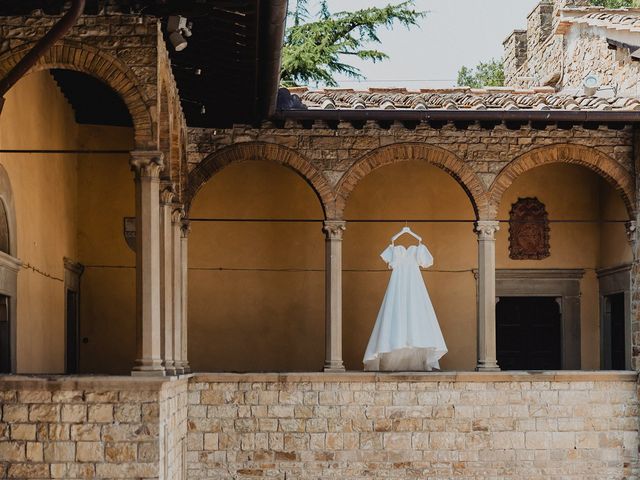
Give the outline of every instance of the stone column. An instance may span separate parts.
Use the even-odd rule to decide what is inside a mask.
[[[131,156],[131,167],[135,174],[136,227],[136,333],[137,355],[132,375],[154,375],[161,376],[165,374],[161,356],[161,340],[162,336],[160,312],[160,233],[159,176],[163,168],[163,153],[158,151],[132,151]]]
[[[495,233],[499,228],[499,221],[492,221],[481,220],[476,222],[475,229],[478,235],[478,359],[476,371],[499,371],[496,356],[496,303],[495,280]]]
[[[174,353],[174,292],[175,288],[173,278],[174,265],[173,252],[175,239],[173,234],[172,217],[173,206],[172,202],[175,192],[173,184],[169,184],[162,191],[160,195],[161,203],[161,263],[160,267],[161,275],[161,298],[162,352],[163,362],[167,375],[176,375]]]
[[[324,372],[340,372],[345,370],[342,357],[342,245],[343,233],[346,227],[346,221],[329,220],[324,222],[323,230],[326,234],[325,253],[325,358]]]
[[[182,223],[181,234],[181,280],[182,284],[181,293],[181,324],[182,328],[181,333],[181,363],[184,373],[190,373],[191,369],[188,359],[188,236],[190,232],[190,225],[188,221],[183,219]]]
[[[182,331],[183,327],[182,310],[182,255],[181,251],[182,245],[181,236],[182,220],[184,216],[184,212],[181,205],[173,210],[172,223],[172,235],[173,239],[172,262],[172,276],[174,299],[173,305],[174,311],[174,330],[173,334],[176,363],[176,371],[181,374],[185,372],[183,364],[182,349]]]

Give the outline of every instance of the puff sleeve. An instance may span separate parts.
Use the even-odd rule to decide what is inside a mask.
[[[389,268],[391,268],[391,265],[390,265],[393,260],[393,245],[389,245],[380,255],[380,256],[384,261],[384,262],[388,264]]]
[[[423,268],[427,268],[433,265],[433,258],[431,254],[427,248],[424,244],[420,244],[419,248],[418,246],[417,258],[419,266]]]

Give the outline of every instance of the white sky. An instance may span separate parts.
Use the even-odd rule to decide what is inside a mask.
[[[338,78],[341,87],[366,88],[370,86],[394,86],[412,88],[430,88],[451,86],[455,85],[458,69],[464,65],[472,67],[479,62],[501,57],[503,52],[502,42],[513,30],[526,28],[526,17],[540,0],[416,0],[416,9],[430,12],[420,21],[420,28],[414,27],[409,31],[397,25],[393,31],[379,30],[382,45],[375,46],[389,55],[390,59],[374,64],[349,57],[349,63],[361,69],[367,80],[359,82],[343,77]],[[398,2],[387,0],[328,0],[332,12],[385,5]],[[312,0],[309,10],[314,13],[317,9]]]

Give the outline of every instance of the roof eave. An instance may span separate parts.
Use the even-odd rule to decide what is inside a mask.
[[[355,110],[322,110],[310,109],[306,110],[279,110],[271,117],[276,120],[286,120],[309,121],[313,120],[334,121],[401,121],[470,122],[541,122],[554,123],[558,122],[581,123],[611,123],[636,124],[640,123],[640,111],[579,111],[557,110],[393,110],[368,109]]]

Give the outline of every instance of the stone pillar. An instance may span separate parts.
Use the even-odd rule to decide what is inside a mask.
[[[190,223],[186,220],[182,220],[181,237],[181,280],[182,284],[181,293],[181,323],[182,327],[181,334],[181,363],[184,373],[190,373],[191,370],[188,359],[188,236],[190,232]]]
[[[173,239],[172,262],[173,267],[172,272],[172,279],[174,298],[173,306],[174,310],[174,330],[173,334],[177,373],[181,374],[185,372],[183,364],[182,349],[182,331],[183,327],[182,310],[182,255],[181,251],[182,245],[181,236],[182,220],[184,216],[184,212],[181,206],[173,210],[172,223],[172,235]]]
[[[475,229],[478,235],[478,354],[477,371],[499,371],[496,356],[496,304],[495,281],[495,233],[499,228],[499,221],[491,221],[481,220],[476,222]]]
[[[334,220],[324,221],[323,231],[326,233],[325,254],[325,359],[324,371],[333,372],[340,372],[345,370],[342,357],[342,245],[343,233],[346,227],[346,222]]]
[[[175,239],[174,238],[172,222],[173,199],[175,192],[173,184],[169,184],[162,191],[160,195],[161,203],[161,263],[160,267],[161,275],[161,298],[162,352],[163,364],[168,375],[176,375],[174,353],[174,302],[175,288],[173,278],[174,265],[173,252]]]
[[[162,336],[160,312],[160,231],[159,176],[163,168],[163,153],[158,151],[132,151],[131,156],[131,167],[135,174],[136,224],[136,335],[137,353],[132,375],[156,375],[161,376],[165,374],[161,356],[161,342]]]

